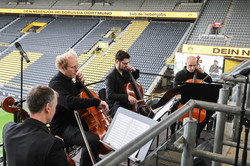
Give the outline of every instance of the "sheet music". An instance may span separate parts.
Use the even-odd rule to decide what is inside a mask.
[[[112,129],[109,134],[106,140],[106,142],[110,142],[111,146],[112,146],[117,149],[118,149],[135,138],[139,135],[143,133],[145,131],[150,128],[150,125],[149,125],[138,120],[132,118],[124,114],[119,113],[114,124],[113,125]],[[134,157],[136,156],[136,153],[135,153],[131,156]]]
[[[156,125],[157,121],[129,110],[122,107],[119,107],[113,119],[103,140],[100,140],[101,142],[114,149],[115,150],[121,149],[121,147],[127,144],[143,133],[147,130],[150,130],[151,126]],[[144,160],[153,141],[153,139],[152,139],[131,155],[129,157],[131,160],[138,163]]]
[[[156,120],[158,120],[163,116],[169,111],[170,111],[170,109],[176,97],[175,95],[174,97],[167,102],[161,109],[161,110],[158,111],[155,115],[153,119]]]

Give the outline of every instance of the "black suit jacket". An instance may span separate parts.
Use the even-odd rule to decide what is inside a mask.
[[[65,154],[64,149],[64,144],[62,140],[50,134],[48,129],[45,124],[32,118],[28,118],[22,123],[18,123],[10,122],[5,125],[3,129],[3,141],[7,157],[8,166],[70,166]]]
[[[61,136],[65,129],[68,125],[73,125],[78,127],[74,113],[74,110],[77,110],[87,108],[93,106],[99,106],[100,102],[101,102],[99,99],[95,98],[80,98],[76,96],[81,92],[81,87],[80,83],[74,83],[71,78],[69,78],[59,71],[51,80],[49,83],[49,87],[50,87],[56,91],[57,91],[59,95],[58,100],[58,104],[56,108],[56,112],[54,116],[50,125],[51,127],[51,132],[52,134]],[[83,125],[85,125],[85,121],[82,121]]]
[[[179,85],[180,85],[184,82],[189,79],[192,79],[195,72],[191,73],[186,69],[186,65],[181,71],[177,72],[177,74],[176,74],[173,87],[175,88]],[[207,75],[208,74],[204,72],[203,74],[197,71],[197,79],[204,79]],[[212,82],[212,78],[209,76],[203,81],[210,83]]]
[[[117,101],[121,104],[118,106],[121,106],[125,108],[129,108],[130,106],[128,99],[128,94],[126,94],[122,92],[123,86],[124,84],[128,83],[131,79],[127,70],[122,72],[124,73],[121,76],[120,73],[116,70],[118,69],[114,68],[111,73],[107,76],[105,80],[106,88],[107,102],[112,113],[112,107],[113,107],[115,102]],[[132,72],[132,74],[135,79],[139,78],[139,70],[134,71],[136,72]]]

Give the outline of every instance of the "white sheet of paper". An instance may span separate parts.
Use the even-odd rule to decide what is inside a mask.
[[[113,127],[106,140],[106,142],[110,142],[113,147],[117,149],[121,148],[123,146],[141,134],[145,131],[150,128],[150,125],[147,124],[132,118],[126,115],[119,113],[115,122],[113,125]],[[138,151],[137,151],[130,156],[135,158],[135,157]]]

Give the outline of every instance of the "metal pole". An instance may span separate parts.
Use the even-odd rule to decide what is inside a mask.
[[[223,79],[225,81],[236,82],[241,83],[245,83],[245,81],[244,77],[233,78],[235,77],[228,75],[224,76]],[[248,82],[249,83],[250,83],[249,79]]]
[[[223,145],[231,146],[232,147],[236,147],[237,145],[237,143],[236,142],[228,141],[224,140],[223,143]],[[244,148],[244,144],[240,144],[239,148],[243,149]],[[250,146],[247,146],[247,150],[250,150]]]
[[[245,79],[244,89],[242,103],[240,113],[239,132],[238,130],[237,144],[235,158],[235,166],[237,166],[238,162],[239,148],[241,137],[242,127],[245,114],[246,110],[245,106],[247,91],[247,86],[249,81],[249,77],[248,75]]]
[[[237,137],[236,137],[238,134],[239,122],[238,124],[240,116],[236,115],[234,115],[233,122],[233,128],[232,137],[232,141],[236,141],[235,142],[237,141]],[[240,106],[241,104],[241,100],[242,88],[242,84],[238,84],[237,86],[236,84],[236,101],[235,99],[236,106]]]
[[[195,106],[193,107],[197,108],[201,108],[213,111],[222,112],[229,114],[237,115],[241,115],[240,109],[241,109],[240,107],[227,105],[214,103],[203,101],[195,100],[191,100],[189,101],[193,101],[195,102]],[[250,117],[250,109],[246,109],[245,116],[246,117]]]
[[[250,108],[250,86],[248,86],[247,89],[247,97],[246,104],[246,108]]]
[[[185,145],[183,149],[181,161],[181,166],[189,166],[193,165],[193,150],[195,147],[196,136],[197,120],[195,119],[190,120],[189,118],[185,118],[184,121],[184,133],[183,135],[185,139],[186,144]]]
[[[215,132],[214,145],[213,152],[215,153],[222,154],[222,150],[223,144],[222,144],[224,137],[225,124],[226,118],[226,113],[218,112],[217,114],[216,127]],[[227,104],[229,93],[229,89],[224,87],[220,89],[219,97],[218,102],[218,104]],[[221,164],[221,163],[213,161],[212,162],[212,166],[220,166]]]
[[[242,157],[242,165],[246,166],[244,165],[246,165],[247,157],[247,149],[248,139],[249,127],[245,125],[245,136],[244,145]],[[245,123],[247,123],[246,121]]]
[[[205,158],[207,159],[216,161],[232,165],[234,165],[234,158],[233,158],[229,156],[225,156],[221,154],[218,154],[210,152],[197,149],[194,149],[193,151],[193,155],[198,157],[201,158]],[[241,166],[242,165],[241,163],[241,159],[239,159],[239,164],[237,165]],[[249,161],[247,164],[248,165],[250,165]]]

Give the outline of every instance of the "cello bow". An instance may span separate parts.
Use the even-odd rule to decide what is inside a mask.
[[[90,157],[93,165],[97,162],[96,161],[93,154],[91,150],[86,136],[84,132],[82,124],[80,118],[78,111],[74,110],[74,114],[78,124],[80,130],[85,144],[86,146]]]

